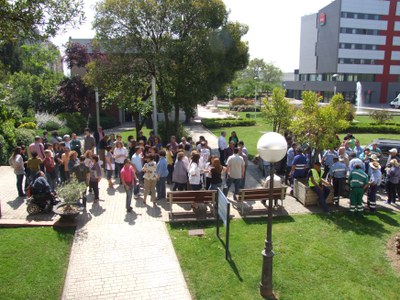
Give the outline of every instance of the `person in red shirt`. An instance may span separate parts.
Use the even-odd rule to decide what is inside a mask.
[[[138,179],[136,175],[136,171],[134,166],[133,166],[128,158],[124,160],[124,165],[120,172],[120,176],[121,182],[125,189],[126,193],[126,208],[127,212],[132,212],[131,202],[133,193],[133,188],[137,183],[138,185]]]
[[[44,164],[46,178],[49,184],[53,190],[55,190],[56,180],[55,162],[53,156],[52,158],[52,154],[51,150],[48,150],[48,149],[44,151],[45,153],[45,158],[43,161],[43,166]]]

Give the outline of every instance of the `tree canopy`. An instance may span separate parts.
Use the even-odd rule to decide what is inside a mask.
[[[241,24],[228,22],[228,15],[224,3],[220,0],[156,0],[103,0],[97,4],[94,24],[99,42],[107,54],[108,60],[112,60],[114,54],[125,54],[133,63],[137,63],[147,71],[142,73],[142,78],[150,86],[149,75],[156,77],[157,87],[157,97],[158,105],[165,115],[167,128],[169,127],[168,114],[171,110],[175,109],[175,124],[179,121],[177,113],[181,107],[188,112],[198,104],[206,102],[226,84],[233,79],[234,72],[245,67],[248,61],[248,46],[240,39],[247,31],[247,27]],[[120,74],[123,78],[132,80],[132,88],[138,90],[134,85],[142,86],[144,81],[133,78],[132,71],[124,68]],[[113,78],[116,86],[119,78]]]
[[[26,39],[37,40],[41,40],[54,36],[61,31],[67,26],[74,26],[84,21],[83,0],[37,0],[33,1],[19,0],[0,0],[0,44],[9,41]]]
[[[265,63],[263,59],[256,58],[251,60],[246,68],[235,73],[235,77],[232,83],[232,92],[234,96],[243,97],[254,97],[255,93],[260,94],[267,92],[272,92],[273,88],[280,84],[282,80],[283,73],[280,69],[276,67],[271,63]]]

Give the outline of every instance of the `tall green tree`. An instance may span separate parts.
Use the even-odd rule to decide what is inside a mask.
[[[308,144],[314,151],[313,162],[322,150],[337,146],[337,141],[336,134],[348,128],[350,124],[347,119],[350,107],[346,105],[342,94],[336,94],[328,105],[322,106],[319,105],[319,98],[316,93],[309,91],[304,91],[302,94],[302,107],[296,111],[292,122],[289,128],[293,134],[294,140],[301,144]]]
[[[204,103],[224,85],[232,80],[234,72],[245,67],[248,60],[248,47],[240,38],[248,31],[246,27],[236,23],[227,22],[228,13],[222,0],[181,0],[177,1],[169,0],[124,0],[120,1],[110,0],[104,0],[98,4],[94,25],[101,45],[105,47],[107,53],[120,53],[129,54],[132,60],[141,60],[145,62],[148,73],[156,78],[158,106],[163,111],[166,121],[167,132],[169,128],[168,112],[175,110],[175,126],[178,122],[178,113],[180,107],[188,111],[200,103]]]
[[[293,116],[295,112],[295,107],[289,103],[289,100],[285,98],[285,91],[281,88],[274,88],[273,90],[271,99],[267,98],[263,99],[264,108],[263,106],[261,110],[262,111],[262,115],[267,122],[272,125],[274,132],[282,132],[288,129],[291,123]]]
[[[33,1],[19,0],[0,0],[0,44],[10,41],[23,39],[38,40],[44,40],[49,37],[53,37],[68,26],[75,26],[84,21],[83,0],[37,0]]]
[[[239,71],[235,74],[235,78],[232,84],[232,89],[234,96],[245,97],[254,97],[256,92],[258,95],[267,92],[272,92],[273,88],[280,84],[282,80],[283,76],[283,72],[279,68],[275,66],[271,63],[267,63],[262,59],[255,58],[250,61],[247,67],[243,70]]]

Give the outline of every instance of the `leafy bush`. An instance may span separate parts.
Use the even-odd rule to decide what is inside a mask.
[[[32,129],[36,129],[36,124],[33,122],[29,122],[27,123],[22,123],[21,126],[20,124],[18,128]]]
[[[61,127],[59,122],[49,121],[47,123],[46,121],[45,128],[48,132],[49,131],[59,130]]]
[[[21,124],[23,123],[27,123],[31,122],[36,123],[36,120],[34,116],[32,117],[25,117],[21,118]]]
[[[202,119],[201,121],[203,126],[204,126],[211,129],[225,127],[246,126],[254,126],[257,122],[253,119],[231,119],[233,118],[221,119],[216,118],[214,119]]]
[[[351,124],[347,129],[348,132],[357,133],[383,133],[396,134],[400,134],[400,124],[383,124],[385,125],[379,124],[365,124],[359,123],[361,124]]]
[[[34,130],[26,128],[24,128],[18,127],[15,132],[16,134],[16,141],[17,145],[24,145],[28,146],[29,145],[34,141],[35,135],[36,135]]]
[[[256,106],[256,108],[254,108],[254,104],[251,106],[242,105],[240,106],[235,106],[231,109],[234,111],[241,112],[254,112],[256,110],[258,112],[260,112],[260,106]]]
[[[70,132],[74,132],[78,134],[82,133],[84,128],[87,126],[87,120],[81,113],[77,112],[72,112],[74,113],[62,113],[58,115],[58,117],[66,122],[66,126],[72,131]]]
[[[386,110],[374,110],[368,115],[378,124],[384,124],[386,123],[393,118],[392,114]]]
[[[46,124],[49,122],[59,123],[59,128],[64,127],[66,122],[60,119],[55,115],[46,113],[36,113],[35,116],[37,123],[38,128],[43,129],[45,129],[50,130],[46,128]]]

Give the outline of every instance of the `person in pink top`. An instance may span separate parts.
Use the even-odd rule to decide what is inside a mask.
[[[29,147],[29,153],[32,158],[32,153],[37,153],[39,158],[42,160],[45,158],[44,147],[41,141],[41,137],[40,136],[36,136],[34,142],[35,143],[30,144]]]
[[[135,168],[131,163],[129,159],[125,159],[123,168],[121,169],[120,174],[121,183],[124,187],[126,192],[126,208],[127,212],[132,212],[131,202],[133,193],[133,188],[137,183],[138,185],[138,179],[136,176],[136,172]]]

